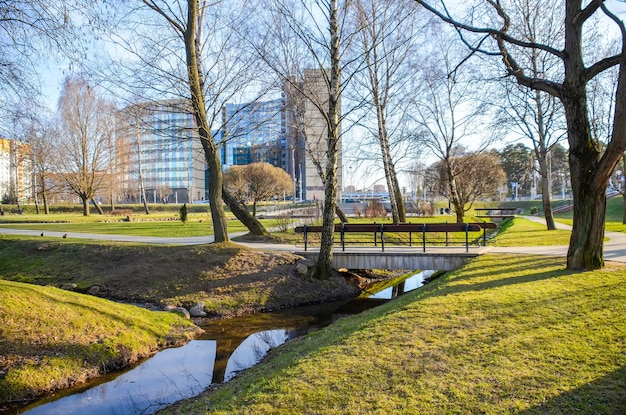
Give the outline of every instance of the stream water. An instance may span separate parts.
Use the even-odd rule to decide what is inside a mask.
[[[125,372],[110,374],[91,384],[45,398],[9,413],[35,415],[71,414],[110,415],[148,415],[177,401],[197,395],[211,385],[229,381],[240,371],[248,368],[259,362],[271,348],[330,324],[342,317],[358,313],[381,304],[419,287],[435,271],[423,271],[409,277],[397,285],[357,299],[267,313],[211,321],[201,327],[206,331],[202,336],[181,347],[164,350]]]

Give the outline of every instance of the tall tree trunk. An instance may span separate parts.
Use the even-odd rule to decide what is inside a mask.
[[[99,203],[95,202],[97,201],[93,199],[95,198],[91,198],[91,202],[95,205],[94,206],[98,212],[98,214],[103,215],[104,213],[103,209],[102,208]]]
[[[348,223],[349,221],[349,220],[344,211],[343,211],[337,204],[335,208],[336,210],[336,214],[338,218],[339,216],[340,221],[344,223]]]
[[[188,0],[188,10],[187,25],[184,36],[187,66],[192,108],[198,131],[209,169],[209,198],[211,214],[214,231],[214,242],[223,242],[229,240],[227,228],[227,223],[222,201],[222,192],[223,182],[221,161],[219,155],[218,149],[215,143],[208,124],[204,98],[204,91],[202,85],[201,62],[198,52],[199,48],[197,36],[198,29],[198,0]]]
[[[250,215],[247,208],[231,195],[226,188],[223,188],[222,194],[223,200],[237,218],[239,220],[247,227],[251,234],[259,236],[268,234],[267,231],[258,219]]]
[[[542,200],[542,204],[547,227],[548,230],[556,230],[556,227],[551,206],[551,196],[550,181],[548,167],[546,161],[546,152],[544,147],[544,152],[540,152],[539,163],[540,174],[541,178]]]
[[[594,172],[598,171],[600,156],[600,151],[590,134],[587,108],[585,87],[581,86],[564,89],[562,100],[564,104],[568,129],[568,138],[570,146],[569,157],[569,162],[572,181],[573,205],[573,227],[567,257],[567,269],[596,269],[604,266],[603,249],[606,200],[606,183],[598,188],[594,188],[595,176]]]
[[[340,63],[338,13],[336,0],[330,0],[329,8],[330,14],[329,24],[330,34],[330,74],[327,121],[327,144],[325,174],[325,196],[323,208],[323,215],[321,241],[318,259],[313,277],[321,279],[326,279],[330,278],[332,271],[334,235],[334,223],[337,192],[337,176],[338,150],[340,131],[339,117],[341,92],[340,87]]]
[[[464,203],[461,199],[456,185],[456,181],[450,161],[451,160],[444,160],[445,165],[447,172],[448,178],[449,192],[450,190],[449,200],[452,204],[454,206],[456,218],[456,223],[463,223],[464,217]]]
[[[88,216],[90,215],[89,200],[87,197],[83,196],[81,196],[81,199],[83,207],[83,216]]]
[[[391,161],[391,157],[390,159],[391,164],[389,171],[390,171],[392,187],[394,188],[394,195],[396,199],[396,204],[398,211],[398,221],[402,223],[407,222],[406,213],[406,207],[403,194],[399,186],[399,183],[397,178],[397,174],[395,169],[395,165]]]
[[[603,153],[591,135],[587,107],[586,90],[587,72],[582,56],[582,24],[578,25],[574,23],[580,20],[579,1],[566,1],[566,30],[564,51],[567,55],[564,86],[561,97],[565,110],[568,129],[568,140],[570,145],[569,158],[574,204],[574,221],[567,258],[567,269],[596,269],[604,266],[603,247],[606,207],[606,190],[610,176],[626,148],[626,37],[622,32],[621,56],[617,83],[611,139]]]
[[[48,215],[50,213],[49,211],[49,207],[47,197],[47,192],[45,188],[45,185],[42,185],[41,192],[42,199],[44,210],[44,214]]]

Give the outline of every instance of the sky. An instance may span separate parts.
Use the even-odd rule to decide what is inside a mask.
[[[55,111],[62,83],[65,76],[70,73],[69,67],[69,63],[63,61],[59,62],[57,58],[50,58],[46,61],[42,61],[39,70],[42,83],[42,91],[44,95],[44,101],[51,110]],[[344,186],[351,184],[357,186],[357,188],[369,188],[376,184],[386,184],[384,176],[373,174],[364,163],[358,163],[350,159],[349,154],[344,154]],[[622,0],[607,0],[606,3],[609,9],[626,21],[626,1]],[[615,25],[606,18],[603,18],[603,22],[606,22],[612,30],[612,36],[618,36],[619,33]],[[409,186],[408,177],[400,176],[401,186]],[[346,138],[349,140],[355,140],[357,133]],[[434,161],[432,158],[425,158],[428,164]],[[500,143],[500,148],[504,147],[505,143]]]

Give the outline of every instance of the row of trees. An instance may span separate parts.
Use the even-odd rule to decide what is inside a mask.
[[[391,193],[395,222],[404,220],[402,200],[397,181],[399,160],[427,149],[441,162],[451,203],[461,206],[463,198],[457,186],[457,148],[471,145],[473,151],[482,152],[493,138],[516,133],[531,140],[542,177],[547,177],[549,150],[561,136],[567,136],[575,207],[574,229],[568,259],[569,268],[602,267],[602,241],[606,183],[625,147],[625,129],[615,123],[623,120],[624,40],[626,36],[622,21],[600,0],[584,5],[578,0],[557,2],[520,0],[482,2],[466,9],[456,4],[457,15],[452,15],[442,0],[437,8],[427,0],[401,1],[280,0],[268,3],[251,1],[226,2],[138,0],[134,2],[88,2],[83,9],[92,27],[111,53],[85,65],[93,79],[120,95],[141,99],[185,98],[189,100],[211,176],[210,198],[216,241],[228,240],[222,198],[255,234],[265,231],[224,186],[217,142],[213,134],[223,122],[220,111],[224,103],[262,96],[276,87],[285,92],[307,141],[318,143],[317,168],[325,187],[322,243],[316,275],[325,279],[330,271],[340,139],[358,128],[378,146],[375,158],[379,160]],[[587,23],[601,13],[621,32],[621,43],[612,50],[583,51],[583,38],[597,35]],[[300,116],[314,111],[326,128],[314,131]],[[602,94],[590,92],[596,79],[599,91],[608,84],[607,105],[588,105]],[[456,32],[468,52],[464,57],[450,40]],[[374,155],[363,145],[352,153],[362,161]],[[302,82],[311,67],[321,75],[314,83]],[[434,15],[456,30],[432,22],[424,12]],[[515,82],[501,83],[502,70]],[[501,109],[496,117],[487,111],[495,106]],[[468,66],[482,56],[481,66]],[[504,65],[498,66],[492,56],[500,57]],[[459,11],[468,10],[467,21]],[[599,131],[612,131],[601,138]]]

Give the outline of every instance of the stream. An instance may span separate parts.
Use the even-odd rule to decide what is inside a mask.
[[[35,415],[71,414],[110,415],[146,415],[151,414],[177,401],[198,395],[211,385],[229,381],[240,372],[260,362],[270,349],[328,325],[345,316],[356,314],[386,302],[404,293],[420,287],[426,279],[436,271],[423,271],[408,277],[398,285],[355,299],[317,305],[211,321],[201,326],[206,331],[203,335],[181,347],[166,349],[125,371],[108,374],[82,387],[60,392],[8,413]]]

